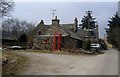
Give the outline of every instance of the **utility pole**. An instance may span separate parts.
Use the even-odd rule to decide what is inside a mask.
[[[55,15],[56,10],[52,9],[50,9],[53,13],[52,12],[53,16],[53,20]]]

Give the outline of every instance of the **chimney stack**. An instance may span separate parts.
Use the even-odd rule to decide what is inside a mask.
[[[52,26],[59,26],[59,23],[60,21],[57,17],[56,15],[54,20],[53,18],[52,21]]]

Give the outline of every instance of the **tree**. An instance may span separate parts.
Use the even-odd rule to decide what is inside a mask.
[[[95,25],[96,21],[95,23],[95,18],[94,18],[91,16],[92,12],[93,11],[87,11],[87,16],[84,16],[81,21],[82,24],[80,24],[80,28],[85,29],[86,28],[87,29],[91,29],[96,28],[96,23]]]
[[[116,13],[113,17],[112,16],[108,22],[109,29],[108,27],[106,30],[107,35],[108,39],[108,43],[109,42],[114,46],[120,49],[119,38],[120,40],[120,34],[118,33],[120,30],[120,16],[119,18],[118,13]]]
[[[6,19],[8,20],[4,20],[2,23],[2,32],[4,32],[8,33],[8,32],[15,36],[16,38],[20,38],[21,35],[26,34],[27,40],[28,45],[32,46],[33,44],[33,31],[35,28],[34,24],[33,23],[29,23],[24,20],[25,21],[21,21],[17,19]]]
[[[109,30],[112,30],[118,27],[120,27],[120,21],[119,23],[120,19],[119,21],[120,17],[119,18],[118,13],[116,13],[113,17],[112,16],[108,22]]]
[[[0,18],[3,18],[5,16],[10,16],[12,11],[13,11],[13,9],[15,5],[15,3],[11,0],[0,0]]]
[[[32,32],[35,27],[33,23],[29,23],[25,21],[22,21],[18,24],[20,24],[22,34],[23,33],[28,33],[26,34],[31,33],[31,30]]]
[[[19,41],[22,42],[27,42],[27,35],[26,34],[22,34],[21,36],[20,34],[20,38]]]
[[[85,50],[90,50],[91,46],[90,47],[91,43],[91,40],[90,42],[89,40],[85,42]]]
[[[2,32],[10,32],[10,33],[18,38],[19,37],[20,29],[20,24],[19,26],[20,21],[17,19],[6,19],[8,20],[4,20],[2,23]]]
[[[20,35],[19,41],[21,45],[22,46],[26,47],[27,45],[27,43],[28,39],[26,34],[21,34],[23,35]]]
[[[27,39],[28,37],[27,43],[30,47],[30,49],[33,45],[34,38],[33,31],[35,28],[34,24],[32,23],[27,23],[26,21],[22,21],[20,22],[21,28],[21,32],[22,34],[25,33],[27,34]]]
[[[104,40],[103,39],[99,39],[98,43],[101,44],[101,48],[104,50],[107,50],[108,49],[106,44]]]
[[[18,36],[22,34],[26,34],[31,33],[31,30],[32,32],[35,27],[34,24],[26,22],[27,21],[20,21],[17,19],[6,19],[8,20],[4,20],[2,23],[2,31],[9,32],[13,34],[14,35]]]

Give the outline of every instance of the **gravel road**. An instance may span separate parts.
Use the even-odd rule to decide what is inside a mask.
[[[22,55],[28,57],[29,57],[30,61],[25,66],[25,70],[19,74],[22,75],[118,75],[118,53],[117,51],[113,49],[110,49],[106,51],[105,54],[95,55],[65,55],[55,54],[43,53],[27,52],[17,52],[17,54]]]

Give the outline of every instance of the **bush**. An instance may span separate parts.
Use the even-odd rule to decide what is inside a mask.
[[[13,75],[17,75],[23,68],[23,67],[27,60],[27,58],[23,56],[21,56],[9,51],[4,51],[2,54],[2,75],[5,76],[7,75],[8,77],[8,75],[12,77]]]
[[[99,44],[101,44],[103,50],[107,50],[108,49],[106,44],[104,40],[100,39],[99,40]]]
[[[85,50],[90,50],[91,48],[90,43],[91,45],[91,41],[86,41],[85,44]]]

